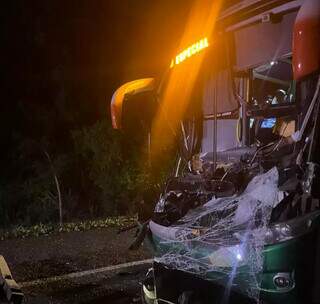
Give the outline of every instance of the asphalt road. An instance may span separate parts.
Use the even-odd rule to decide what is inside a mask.
[[[25,297],[25,303],[32,304],[45,304],[49,303],[56,304],[73,304],[77,303],[84,304],[119,304],[140,303],[140,283],[151,264],[146,264],[122,269],[105,273],[95,273],[77,278],[66,279],[54,282],[47,283],[44,281],[30,286],[22,287]]]
[[[105,229],[77,232],[73,232],[23,239],[13,239],[0,241],[0,254],[4,256],[11,270],[14,277],[18,282],[29,281],[48,277],[97,268],[150,258],[151,254],[147,250],[142,247],[135,251],[127,250],[134,238],[134,230],[119,234],[117,234],[117,228],[103,228]]]
[[[144,247],[136,251],[129,251],[128,248],[134,237],[134,230],[119,234],[115,228],[105,228],[105,229],[80,232],[72,232],[34,238],[5,240],[0,242],[0,254],[4,256],[15,279],[19,284],[36,280],[38,284],[28,285],[22,285],[22,289],[26,297],[25,303],[35,304],[62,303],[82,304],[89,303],[139,303],[138,298],[140,287],[139,282],[144,276],[149,266],[145,265],[121,270],[96,273],[74,278],[69,278],[48,283],[46,279],[71,273],[86,272],[93,270],[135,261],[148,259],[152,256]]]

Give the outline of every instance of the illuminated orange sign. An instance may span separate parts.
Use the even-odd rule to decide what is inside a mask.
[[[181,63],[187,59],[188,58],[198,53],[209,46],[208,39],[206,38],[204,38],[193,44],[192,45],[181,52],[174,58],[176,59],[172,59],[170,66],[171,68],[175,65],[177,65]]]

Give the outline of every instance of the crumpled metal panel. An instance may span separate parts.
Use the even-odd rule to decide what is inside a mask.
[[[189,211],[186,215],[175,224],[169,227],[159,225],[151,221],[150,226],[157,248],[156,261],[171,268],[191,273],[203,278],[214,281],[226,287],[226,298],[233,287],[242,293],[258,301],[263,265],[263,251],[265,243],[265,237],[272,210],[279,202],[282,193],[278,190],[278,170],[274,168],[265,173],[258,175],[251,180],[244,192],[240,195],[226,198],[212,199],[202,206]]]

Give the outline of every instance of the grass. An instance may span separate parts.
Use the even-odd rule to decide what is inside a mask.
[[[86,231],[96,229],[100,229],[104,228],[115,227],[119,228],[128,226],[134,224],[138,218],[131,216],[118,216],[116,217],[110,217],[103,219],[82,221],[78,222],[72,222],[63,224],[61,228],[58,224],[42,224],[42,223],[28,227],[20,225],[13,228],[9,230],[0,230],[0,240],[10,239],[14,238],[18,238],[22,239],[30,237],[46,236],[51,234],[58,233],[76,231]]]

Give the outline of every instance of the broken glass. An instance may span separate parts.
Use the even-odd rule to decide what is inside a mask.
[[[150,228],[154,237],[158,239],[156,261],[171,268],[184,271],[217,283],[225,287],[227,298],[231,288],[235,289],[258,301],[263,265],[263,253],[265,242],[265,238],[272,210],[282,198],[282,193],[278,189],[278,171],[275,167],[265,173],[255,176],[240,195],[236,195],[229,197],[211,199],[206,204],[194,209],[190,209],[186,215],[170,226],[166,227],[151,221]],[[160,204],[164,203],[160,200]]]

